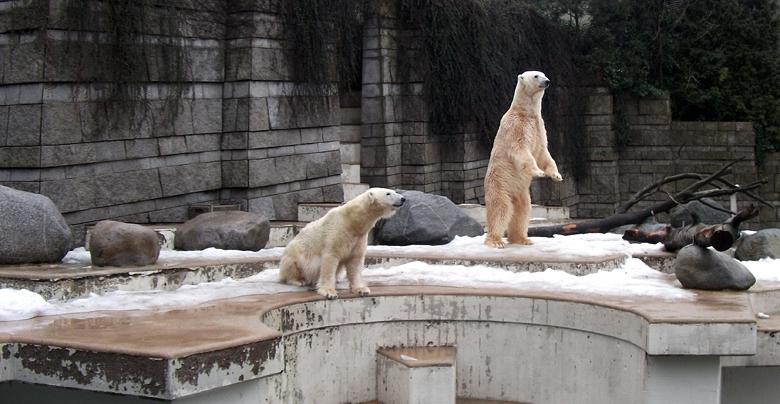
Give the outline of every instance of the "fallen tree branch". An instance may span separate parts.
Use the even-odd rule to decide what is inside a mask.
[[[651,232],[645,232],[638,229],[629,229],[624,232],[623,239],[629,241],[655,243],[662,242],[667,251],[676,251],[689,244],[695,244],[705,248],[711,246],[719,251],[724,251],[730,248],[739,236],[739,227],[741,223],[757,216],[760,210],[753,204],[742,210],[723,223],[712,225],[702,224],[694,214],[694,224],[677,228],[673,228],[669,225],[663,230]]]
[[[528,237],[551,237],[556,234],[567,235],[589,233],[604,233],[616,227],[632,224],[639,224],[648,218],[659,213],[669,213],[676,205],[682,205],[695,200],[742,193],[763,204],[772,207],[770,203],[750,192],[759,188],[768,181],[763,179],[744,186],[739,186],[721,178],[734,164],[744,158],[740,158],[731,162],[716,172],[706,176],[698,173],[684,173],[666,177],[642,189],[636,193],[625,203],[618,208],[615,214],[601,219],[557,225],[533,227],[528,229]],[[651,195],[661,191],[661,186],[678,181],[691,179],[698,180],[676,194],[667,194],[668,199],[645,209],[634,212],[627,212],[630,208]],[[700,190],[707,185],[715,187],[711,189]]]

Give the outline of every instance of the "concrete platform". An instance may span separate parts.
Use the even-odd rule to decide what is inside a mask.
[[[780,283],[761,282],[746,292],[698,292],[692,300],[666,300],[655,297],[602,295],[569,290],[411,286],[372,286],[368,298],[342,292],[338,300],[328,301],[311,291],[248,295],[177,309],[98,312],[44,317],[0,323],[0,396],[16,404],[56,401],[62,403],[98,402],[112,404],[170,402],[179,404],[228,403],[371,403],[378,399],[376,350],[447,346],[455,350],[457,403],[635,403],[658,404],[671,402],[732,404],[765,401],[780,394],[776,376],[780,376]],[[241,279],[278,266],[282,250],[274,247],[248,258],[164,261],[132,269],[57,264],[0,267],[0,286],[32,290],[49,299],[65,300],[116,290],[171,290],[187,285],[229,278]],[[627,257],[621,254],[580,257],[544,249],[505,249],[476,254],[472,251],[437,253],[434,249],[400,252],[378,249],[367,254],[367,267],[391,266],[413,261],[441,264],[483,265],[511,271],[541,271],[551,267],[577,276],[620,267]],[[669,273],[674,254],[660,253],[637,256],[659,271]],[[288,224],[292,235],[296,224]]]
[[[777,355],[759,352],[757,348],[777,351],[777,347],[756,345],[759,334],[748,292],[700,292],[694,301],[663,301],[653,298],[595,296],[571,292],[496,290],[438,287],[373,287],[371,297],[361,298],[345,292],[337,301],[326,301],[312,291],[248,296],[218,301],[186,309],[158,311],[104,312],[35,318],[30,320],[0,323],[0,381],[13,381],[175,401],[227,386],[244,388],[249,381],[257,382],[255,397],[275,402],[326,403],[363,402],[375,399],[374,380],[376,362],[373,352],[384,347],[408,347],[437,345],[457,347],[458,395],[466,398],[540,403],[567,402],[655,402],[643,399],[648,366],[644,356],[701,357],[711,358],[759,354],[778,367]],[[548,379],[557,373],[575,371],[562,379]],[[622,387],[618,392],[607,389],[614,382]],[[718,361],[706,363],[720,368]]]
[[[79,264],[49,264],[0,266],[0,287],[29,290],[39,294],[48,300],[68,300],[87,296],[91,293],[103,293],[120,290],[144,291],[149,290],[173,290],[182,286],[217,281],[227,278],[242,279],[256,274],[268,268],[277,268],[283,251],[281,247],[257,252],[252,258],[159,260],[155,264],[131,268],[86,266]],[[492,252],[488,257],[465,250],[454,253],[450,250],[438,252],[434,248],[415,252],[372,252],[370,247],[364,262],[368,268],[393,266],[415,261],[433,264],[462,265],[481,265],[500,268],[513,272],[537,272],[549,269],[560,270],[578,276],[620,267],[627,257],[623,254],[609,254],[579,257],[569,254],[563,255],[557,250],[540,251],[533,249],[518,250],[509,248]]]

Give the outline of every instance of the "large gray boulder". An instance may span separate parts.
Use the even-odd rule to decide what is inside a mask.
[[[270,221],[261,215],[240,211],[222,211],[218,212],[210,212],[201,214],[183,224],[177,229],[174,239],[174,248],[178,250],[202,250],[208,248],[215,248],[227,250],[234,250],[257,251],[265,247],[269,239],[270,233]]]
[[[108,220],[97,222],[90,234],[89,248],[92,264],[99,266],[113,266],[122,267],[141,266],[154,264],[158,259],[161,246],[156,231],[144,226]]]
[[[753,234],[742,237],[737,248],[735,250],[735,257],[742,261],[756,261],[765,258],[780,258],[780,229],[774,228],[768,229],[760,230]]]
[[[0,265],[31,263],[59,263],[71,248],[72,234],[68,224],[54,203],[46,196],[17,190],[0,185]]]
[[[747,290],[756,282],[756,278],[743,264],[724,253],[694,245],[687,245],[680,250],[674,262],[675,274],[684,288],[706,290]]]
[[[692,224],[693,220],[690,211],[694,212],[699,218],[701,223],[708,224],[717,224],[722,223],[729,219],[731,215],[725,212],[713,208],[697,200],[684,204],[685,208],[678,206],[672,209],[670,216],[671,226],[677,228]],[[710,205],[722,208],[720,204],[714,200],[709,198],[702,198],[703,201]]]
[[[402,190],[397,192],[406,198],[405,204],[390,218],[380,220],[375,229],[374,238],[375,244],[392,245],[439,245],[448,243],[453,240],[455,236],[478,236],[484,234],[484,229],[479,222],[465,213],[446,197],[415,191],[406,191]]]

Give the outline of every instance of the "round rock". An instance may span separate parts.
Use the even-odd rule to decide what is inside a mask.
[[[446,244],[453,240],[455,236],[478,236],[484,234],[484,229],[478,221],[465,213],[449,199],[442,196],[424,193],[419,191],[403,190],[397,192],[406,198],[405,204],[392,216],[386,219],[381,219],[377,224],[374,236],[375,244],[392,245],[437,245]]]
[[[4,265],[30,263],[59,263],[71,248],[72,234],[68,224],[54,203],[47,197],[43,195],[21,191],[11,188],[0,186],[0,249],[0,264]]]
[[[706,290],[747,290],[756,282],[756,278],[743,264],[724,253],[694,245],[687,245],[680,250],[674,262],[675,274],[684,288]]]
[[[155,231],[144,226],[108,220],[104,220],[97,223],[91,232],[89,246],[92,263],[98,266],[114,266],[121,267],[150,265],[155,263],[159,257],[160,247],[159,237]]]
[[[742,261],[756,261],[765,258],[770,258],[775,259],[780,258],[780,229],[774,228],[768,229],[760,230],[753,234],[742,237],[737,248],[735,250],[735,257]]]
[[[218,212],[210,212],[201,214],[183,224],[177,229],[174,239],[175,249],[191,251],[209,248],[215,248],[227,250],[234,250],[257,251],[265,247],[269,239],[270,233],[270,221],[261,215],[240,211],[220,211]]]

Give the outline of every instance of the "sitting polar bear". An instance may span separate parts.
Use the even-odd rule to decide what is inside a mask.
[[[485,179],[485,193],[487,228],[487,233],[484,244],[496,248],[503,248],[507,245],[501,240],[506,229],[508,242],[514,244],[528,245],[532,243],[527,234],[531,211],[530,185],[533,178],[546,176],[555,181],[563,181],[558,169],[548,150],[547,135],[541,112],[543,94],[551,82],[541,71],[528,71],[519,75],[512,103],[508,111],[502,117],[492,150]]]
[[[367,243],[367,234],[380,218],[390,217],[404,204],[405,198],[393,190],[381,188],[372,188],[343,205],[333,209],[321,218],[308,224],[285,248],[280,264],[280,281],[297,286],[316,285],[317,293],[329,299],[339,298],[335,288],[337,277],[341,271],[345,269],[351,291],[361,296],[369,295],[370,289],[362,282],[361,275]]]

